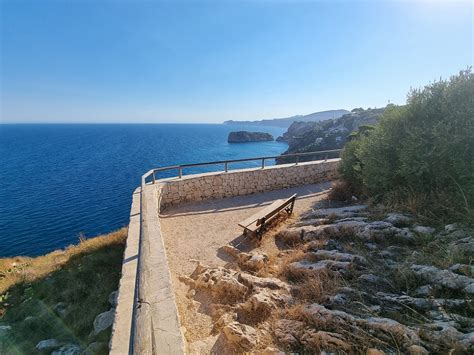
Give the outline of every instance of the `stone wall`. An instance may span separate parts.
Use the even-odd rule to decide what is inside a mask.
[[[227,172],[223,172],[188,175],[181,178],[163,179],[158,181],[162,186],[161,208],[167,207],[187,202],[193,202],[211,199],[223,198],[256,193],[330,180],[335,177],[338,164],[340,159],[330,159],[332,160],[307,162],[296,164],[287,164],[268,167],[263,169],[259,168],[235,170]]]

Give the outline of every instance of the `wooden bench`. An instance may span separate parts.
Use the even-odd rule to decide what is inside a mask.
[[[292,213],[297,194],[295,194],[287,199],[276,200],[270,205],[261,210],[245,220],[237,224],[244,229],[244,234],[246,237],[248,233],[255,235],[260,239],[265,229],[266,224],[278,215],[279,212],[283,210],[290,214]]]

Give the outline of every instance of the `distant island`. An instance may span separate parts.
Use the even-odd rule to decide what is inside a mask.
[[[224,124],[237,125],[251,125],[274,126],[287,128],[294,122],[301,122],[320,121],[330,119],[335,119],[339,118],[345,114],[351,113],[347,110],[343,109],[338,109],[336,110],[332,110],[317,112],[306,115],[298,115],[285,118],[281,118],[267,119],[252,121],[236,121],[232,120],[224,121]]]
[[[231,143],[243,143],[252,142],[269,141],[273,141],[274,139],[272,135],[268,133],[262,132],[237,131],[235,132],[230,132],[228,138],[228,142]]]

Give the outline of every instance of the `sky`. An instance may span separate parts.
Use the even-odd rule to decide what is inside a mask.
[[[474,11],[472,2],[405,1],[244,1],[58,0],[0,0],[0,96],[0,123],[66,122],[83,123],[221,122],[225,120],[253,120],[306,114],[323,110],[362,107],[384,107],[387,103],[404,104],[409,90],[455,74],[474,63]]]

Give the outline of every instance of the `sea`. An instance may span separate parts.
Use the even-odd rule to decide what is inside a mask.
[[[270,132],[275,138],[283,133],[286,129],[273,127],[215,124],[26,124],[17,125],[2,124],[0,128],[0,257],[23,255],[32,256],[40,255],[79,242],[79,236],[92,237],[116,230],[128,224],[132,192],[140,183],[141,175],[153,168],[172,165],[263,156],[276,156],[287,150],[287,145],[276,141],[268,142],[229,144],[227,138],[229,132],[240,130]],[[223,167],[186,168],[185,174],[212,171]],[[260,162],[230,164],[229,169],[259,166]],[[177,171],[162,173],[157,177],[170,177]],[[275,161],[268,161],[269,166]]]

